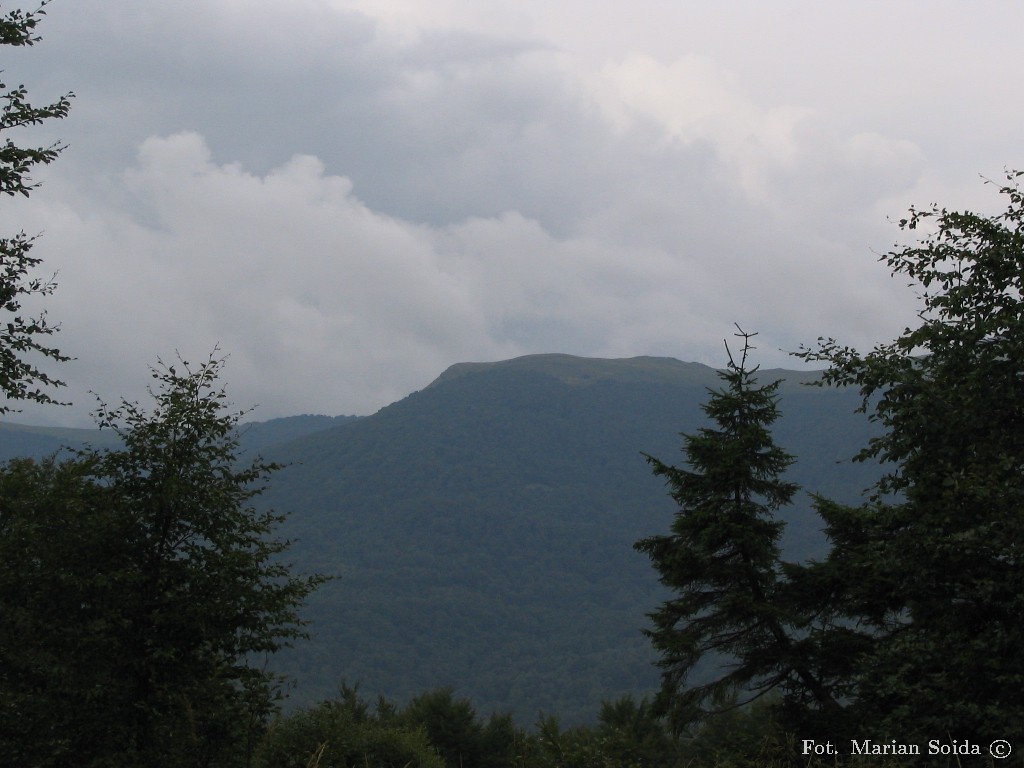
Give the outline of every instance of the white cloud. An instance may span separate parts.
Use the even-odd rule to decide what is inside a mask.
[[[194,357],[218,342],[244,371],[246,399],[263,403],[276,414],[307,410],[368,412],[420,383],[422,367],[444,368],[456,348],[481,347],[482,329],[473,304],[457,281],[442,271],[418,228],[370,211],[353,194],[349,180],[325,175],[318,160],[300,156],[260,178],[234,165],[216,166],[198,134],[148,139],[141,148],[138,165],[124,174],[125,187],[137,196],[135,204],[155,213],[151,227],[105,211],[96,217],[107,223],[91,244],[90,252],[107,254],[104,262],[79,270],[62,268],[62,289],[53,311],[67,314],[69,349],[86,329],[115,343],[103,369],[137,365],[139,352],[152,359],[178,347]],[[73,218],[49,230],[45,243],[57,253],[82,240],[86,222]],[[118,360],[116,349],[124,345],[136,351],[132,360]],[[140,377],[122,369],[118,374],[130,381]]]
[[[661,128],[662,141],[710,147],[736,185],[755,204],[771,207],[780,216],[833,223],[827,209],[862,212],[882,196],[904,191],[916,184],[924,164],[922,152],[912,141],[868,131],[846,136],[813,108],[786,104],[764,108],[744,89],[735,73],[704,56],[690,54],[665,65],[646,55],[634,52],[620,61],[608,63],[598,77],[590,79],[591,90],[609,120],[623,132],[640,122],[649,120]]]

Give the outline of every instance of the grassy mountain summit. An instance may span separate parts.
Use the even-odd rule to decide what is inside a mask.
[[[507,360],[489,363],[459,363],[451,366],[428,386],[432,387],[439,386],[461,376],[477,374],[489,370],[509,370],[530,371],[549,375],[569,385],[591,384],[602,381],[678,383],[685,380],[702,383],[714,380],[713,369],[699,363],[686,363],[673,358],[644,356],[618,359],[587,358],[557,353],[548,353],[523,356]]]

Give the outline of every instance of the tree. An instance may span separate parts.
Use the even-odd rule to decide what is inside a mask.
[[[0,682],[0,763],[24,765],[79,765],[219,766],[244,763],[279,697],[280,681],[265,669],[266,657],[303,635],[298,609],[322,577],[294,577],[280,558],[288,543],[272,537],[282,515],[254,509],[250,503],[276,466],[258,461],[247,467],[238,467],[237,421],[242,414],[225,412],[224,391],[216,386],[222,361],[212,358],[193,370],[187,363],[153,370],[159,384],[152,413],[133,403],[99,410],[99,425],[116,430],[124,447],[109,452],[86,451],[64,461],[15,461],[0,472]]]
[[[48,323],[44,312],[33,318],[22,315],[22,302],[26,297],[51,294],[56,286],[52,280],[29,276],[42,260],[29,255],[35,239],[22,232],[9,238],[0,238],[0,306],[8,315],[7,321],[0,324],[0,391],[8,400],[26,400],[44,403],[57,402],[42,388],[63,386],[63,382],[53,378],[33,363],[33,356],[62,361],[70,359],[44,342],[58,328]],[[11,196],[20,194],[27,197],[37,184],[32,183],[30,175],[35,166],[52,163],[66,147],[62,143],[30,148],[18,147],[9,136],[0,147],[0,191]],[[37,124],[51,118],[62,119],[69,113],[71,92],[45,107],[34,107],[29,102],[26,87],[20,85],[5,91],[1,97],[5,103],[0,111],[0,132]],[[0,45],[29,46],[41,39],[34,33],[49,0],[43,0],[38,9],[28,13],[15,9],[0,17]],[[10,406],[0,405],[0,414],[11,411]],[[9,87],[0,81],[0,92]]]
[[[678,507],[670,533],[640,540],[635,547],[648,555],[673,596],[651,615],[653,629],[645,631],[660,654],[662,685],[655,703],[677,730],[703,719],[738,689],[755,695],[775,689],[807,694],[821,708],[836,708],[838,704],[803,657],[803,641],[794,629],[794,618],[787,608],[778,542],[783,524],[775,519],[775,512],[790,501],[798,487],[780,477],[794,459],[773,443],[769,428],[778,417],[777,398],[778,381],[760,386],[747,361],[753,335],[739,331],[744,346],[738,363],[729,351],[728,368],[720,374],[726,386],[714,392],[703,408],[715,425],[683,437],[688,468],[677,468],[647,455],[656,475],[665,477]],[[709,682],[696,682],[695,675],[716,662],[731,668]]]
[[[464,698],[456,700],[453,687],[445,687],[420,694],[411,700],[402,712],[402,719],[411,726],[423,728],[431,745],[448,766],[474,768],[490,765],[484,758],[484,730],[470,701]]]
[[[932,208],[911,210],[900,229],[924,234],[920,242],[899,247],[882,257],[893,272],[922,287],[920,325],[863,355],[828,338],[799,354],[804,360],[828,362],[824,383],[859,387],[863,411],[885,429],[858,457],[882,462],[887,471],[864,504],[855,508],[818,500],[832,544],[830,557],[799,576],[813,595],[832,611],[832,633],[855,634],[858,651],[851,666],[848,697],[863,734],[900,735],[904,740],[937,735],[978,740],[1019,733],[1024,717],[1024,660],[1019,649],[1024,646],[1024,228],[1024,197],[1017,183],[1022,172],[1010,172],[1000,191],[1007,201],[1005,212],[991,216]]]
[[[678,742],[670,737],[666,730],[664,720],[656,715],[647,698],[637,703],[632,696],[624,696],[614,701],[603,701],[599,713],[598,733],[602,740],[605,754],[615,765],[628,766],[670,766],[676,764],[679,748]]]
[[[117,676],[106,674],[122,653],[110,632],[98,631],[108,622],[118,621],[108,611],[118,598],[116,584],[107,575],[124,567],[123,547],[113,539],[118,524],[105,502],[106,492],[92,480],[92,462],[39,462],[19,458],[0,470],[0,763],[7,765],[48,766],[95,765],[110,727],[109,713],[123,693]]]
[[[262,768],[308,768],[312,766],[373,766],[377,768],[447,768],[445,762],[430,742],[424,727],[400,722],[394,713],[394,705],[383,698],[379,701],[376,713],[371,713],[369,705],[358,695],[357,688],[342,684],[339,698],[321,702],[314,706],[278,719],[273,723],[260,747],[258,765]]]

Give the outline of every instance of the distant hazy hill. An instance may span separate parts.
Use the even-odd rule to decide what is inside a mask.
[[[600,699],[653,690],[658,677],[641,627],[662,596],[652,568],[631,546],[638,538],[667,530],[675,508],[660,480],[652,476],[641,451],[673,463],[680,456],[680,434],[704,423],[700,405],[719,380],[712,368],[665,358],[598,360],[559,355],[537,355],[497,363],[454,365],[427,388],[364,418],[310,434],[267,451],[268,457],[292,464],[276,476],[266,502],[292,514],[286,534],[297,539],[292,559],[301,566],[340,576],[321,590],[309,608],[314,639],[286,655],[281,666],[299,679],[296,696],[301,702],[334,694],[341,679],[361,683],[363,692],[401,699],[431,687],[451,684],[485,711],[511,711],[528,723],[543,709],[570,722],[593,717]],[[869,437],[865,421],[852,413],[858,401],[852,393],[805,386],[815,374],[766,370],[765,379],[785,378],[777,440],[800,459],[791,476],[807,489],[850,500],[871,482],[870,468],[844,463]],[[805,495],[788,512],[787,554],[794,560],[821,552],[822,540]]]
[[[240,437],[241,449],[247,453],[264,453],[273,446],[289,442],[298,438],[355,420],[356,416],[342,416],[332,417],[321,415],[301,415],[260,422],[252,422],[240,425]]]
[[[79,429],[48,427],[39,427],[7,422],[0,422],[0,461],[6,461],[19,456],[41,457],[52,455],[67,447],[80,448],[90,444],[98,448],[111,447],[116,444],[116,437],[111,432],[94,429]]]
[[[111,430],[40,427],[0,421],[0,463],[19,456],[42,457],[57,453],[66,448],[82,448],[88,445],[99,449],[115,447],[118,443],[116,435]],[[307,434],[341,424],[356,418],[352,416],[335,417],[304,415],[277,419],[264,422],[252,422],[241,425],[240,436],[242,450],[248,453],[264,452],[270,446],[284,443]]]

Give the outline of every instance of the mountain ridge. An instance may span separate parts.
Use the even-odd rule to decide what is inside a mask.
[[[569,384],[584,384],[602,380],[639,381],[663,381],[669,378],[677,378],[684,371],[697,377],[714,370],[704,364],[693,362],[686,362],[670,357],[640,356],[624,358],[596,358],[576,356],[563,353],[539,353],[491,362],[468,362],[456,363],[448,368],[429,384],[427,388],[438,386],[461,376],[497,369],[533,370],[549,374]]]
[[[484,711],[510,712],[526,723],[542,712],[558,714],[566,724],[592,720],[602,699],[651,694],[658,682],[654,656],[641,631],[664,593],[650,564],[632,548],[637,539],[667,531],[676,509],[662,481],[651,474],[643,453],[673,464],[682,460],[680,433],[691,433],[707,423],[701,408],[709,389],[722,386],[716,370],[702,364],[648,357],[605,360],[564,355],[533,355],[490,363],[463,363],[450,367],[426,387],[360,418],[300,417],[242,429],[243,447],[283,465],[257,504],[288,514],[280,533],[294,542],[287,558],[299,573],[322,572],[338,577],[314,594],[305,612],[313,637],[278,656],[274,666],[297,681],[292,706],[336,696],[340,682],[359,683],[361,692],[401,701],[430,688],[450,685]],[[853,413],[860,401],[855,392],[805,385],[817,372],[762,370],[763,381],[783,378],[776,441],[798,457],[788,479],[842,501],[853,501],[872,480],[872,468],[847,462],[871,435],[871,425]],[[806,491],[782,516],[788,523],[783,549],[790,560],[819,556],[824,544]]]

